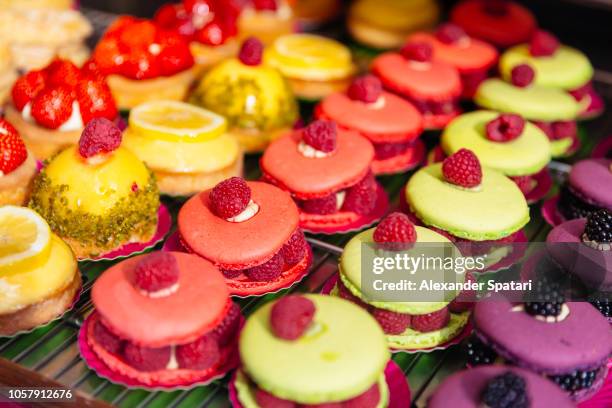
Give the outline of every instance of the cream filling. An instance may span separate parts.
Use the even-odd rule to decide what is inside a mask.
[[[474,192],[478,192],[482,191],[482,183],[474,187],[464,187],[459,185],[453,184],[447,181],[444,181],[446,184],[454,188],[456,188],[465,191]]]
[[[178,361],[177,363],[176,356],[176,346],[172,344],[171,349],[171,353],[170,358],[166,366],[167,371],[168,370],[175,370],[179,368]]]
[[[259,205],[252,200],[250,200],[246,207],[242,212],[235,216],[226,219],[227,221],[237,223],[243,222],[249,220],[257,214],[259,210]]]
[[[81,113],[79,104],[77,101],[73,101],[72,106],[72,115],[56,130],[63,131],[71,131],[83,129],[84,125]],[[30,123],[36,123],[31,113],[31,107],[32,103],[28,102],[24,107],[21,113],[23,119]]]
[[[305,141],[300,141],[300,142],[297,147],[299,152],[304,156],[310,158],[322,158],[330,156],[333,152],[325,152],[318,150],[304,142]]]
[[[368,109],[377,110],[384,108],[386,104],[386,100],[384,96],[379,96],[379,98],[375,101],[371,103],[366,104],[366,106]]]
[[[431,62],[423,62],[414,60],[410,60],[410,67],[413,69],[421,71],[426,71],[430,69],[431,67]]]
[[[139,290],[140,293],[151,298],[159,298],[166,297],[178,291],[179,287],[179,283],[178,282],[168,287],[158,290],[159,291],[150,292],[140,289]]]
[[[570,313],[570,309],[565,302],[562,306],[560,314],[557,316],[543,316],[539,315],[533,316],[538,320],[548,323],[555,323],[560,322],[566,319]],[[521,305],[514,306],[511,310],[514,312],[524,312],[524,304],[519,304]]]
[[[346,192],[347,191],[343,190],[336,193],[336,204],[337,210],[340,210],[343,205],[344,202],[346,197]]]
[[[584,233],[581,238],[583,243],[590,248],[602,251],[608,251],[612,250],[612,244],[610,243],[601,243],[591,240],[587,237],[586,233]]]

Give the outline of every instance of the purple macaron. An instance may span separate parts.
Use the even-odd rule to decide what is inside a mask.
[[[577,401],[588,399],[602,386],[607,374],[607,361],[612,352],[612,331],[607,321],[600,312],[587,302],[567,302],[563,304],[562,312],[551,322],[526,312],[524,304],[511,302],[502,296],[495,295],[476,304],[473,313],[475,336],[471,347],[478,347],[477,354],[488,354],[488,361],[499,361],[499,357],[508,364],[519,366],[548,377],[568,392],[573,399]]]
[[[541,376],[521,368],[497,365],[492,365],[468,369],[454,374],[444,380],[431,396],[427,404],[427,408],[447,408],[451,406],[455,408],[479,408],[485,406],[496,406],[486,399],[498,397],[501,393],[502,398],[527,398],[529,408],[569,408],[575,406],[567,394],[563,392],[552,382]]]
[[[602,208],[612,210],[612,160],[603,158],[585,159],[574,164],[570,172],[568,180],[561,190],[558,203],[558,209],[563,218],[567,220],[585,217],[592,212]]]

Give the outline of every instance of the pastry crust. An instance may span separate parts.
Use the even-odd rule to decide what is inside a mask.
[[[352,80],[351,76],[333,80],[323,81],[305,80],[297,78],[287,78],[288,81],[295,95],[299,98],[307,100],[318,100],[323,98],[330,94],[337,92],[345,92],[348,88]]]
[[[197,42],[191,42],[189,46],[190,50],[194,57],[197,67],[197,76],[199,77],[209,68],[223,60],[234,56],[238,54],[239,46],[239,42],[235,39],[230,39],[224,44],[216,46],[211,46]]]
[[[28,155],[25,161],[16,169],[12,172],[1,177],[0,178],[0,206],[5,205],[23,205],[27,202],[31,188],[33,179],[37,172],[36,162],[31,152],[28,150]]]

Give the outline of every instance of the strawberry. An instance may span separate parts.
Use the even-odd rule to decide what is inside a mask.
[[[56,129],[69,119],[72,113],[72,103],[74,99],[70,88],[65,85],[57,85],[59,86],[48,87],[38,94],[32,103],[32,116],[39,124],[50,129]]]
[[[155,41],[156,29],[155,25],[151,22],[146,20],[141,20],[125,26],[119,35],[119,42],[131,49],[137,48],[146,48],[147,46]]]
[[[76,86],[76,99],[79,104],[83,122],[87,123],[94,118],[101,117],[114,121],[118,114],[117,109],[109,87],[104,81],[93,79],[85,79]]]
[[[82,77],[81,72],[77,66],[70,61],[66,60],[56,59],[45,69],[48,73],[49,78],[47,83],[52,86],[57,85],[66,85],[73,89],[78,84]]]
[[[217,20],[212,20],[199,30],[195,34],[195,40],[203,44],[210,45],[218,45],[223,44],[227,37],[225,36],[223,25]]]
[[[104,79],[104,75],[101,70],[97,62],[92,59],[88,59],[83,65],[81,69],[81,74],[84,79],[91,79],[102,80]]]
[[[20,137],[16,129],[8,122],[6,120],[0,119],[0,173],[4,174],[8,174],[20,166],[26,159],[28,154],[24,142]]]
[[[163,75],[169,76],[189,68],[194,64],[194,61],[188,46],[182,43],[176,45],[163,47],[158,56],[162,76]]]
[[[148,52],[144,51],[133,50],[126,58],[126,62],[121,66],[121,73],[128,78],[137,79],[147,79],[154,78],[160,75],[160,67],[154,56]]]
[[[92,59],[100,70],[102,72],[107,75],[117,73],[119,67],[126,57],[122,54],[116,41],[111,39],[103,39],[96,47],[92,55]]]
[[[46,72],[42,70],[33,70],[22,76],[14,83],[12,90],[12,95],[13,103],[18,110],[21,111],[27,103],[32,101],[44,88],[48,76]]]
[[[164,4],[159,8],[155,14],[154,19],[157,24],[162,27],[167,28],[174,28],[180,21],[180,13],[187,14],[182,4]]]

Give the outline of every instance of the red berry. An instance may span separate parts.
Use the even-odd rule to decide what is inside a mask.
[[[438,311],[432,313],[421,315],[412,315],[411,325],[412,329],[421,332],[429,332],[441,329],[447,325],[450,319],[450,314],[449,309],[446,307]]]
[[[177,362],[180,368],[195,370],[205,370],[215,365],[220,359],[219,347],[215,338],[211,335],[205,335],[191,343],[181,345],[176,348],[175,354]]]
[[[555,140],[555,137],[553,127],[551,122],[538,121],[534,121],[533,123],[544,132],[549,139],[550,140]]]
[[[187,14],[182,4],[172,4],[168,3],[161,6],[156,12],[154,16],[155,22],[160,26],[164,28],[175,28],[180,20],[179,15],[182,11],[182,13]]]
[[[87,79],[91,79],[99,81],[103,81],[105,77],[98,64],[95,60],[89,58],[83,65],[81,69],[81,73],[83,78]]]
[[[256,10],[257,10],[264,11],[262,10],[276,11],[278,7],[277,1],[275,0],[253,0],[253,4]]]
[[[216,18],[208,23],[203,27],[195,33],[195,39],[199,42],[206,45],[220,45],[224,43],[228,36],[225,34],[224,27]]]
[[[79,153],[84,158],[88,158],[99,154],[110,153],[120,146],[122,138],[122,134],[118,127],[112,122],[105,118],[96,118],[87,123],[79,140]]]
[[[120,338],[115,335],[109,330],[99,321],[97,321],[94,327],[93,334],[95,341],[102,347],[107,351],[114,354],[120,354],[122,349],[123,344]]]
[[[48,73],[48,84],[52,86],[55,85],[66,85],[73,90],[82,79],[81,70],[73,63],[71,61],[58,59],[54,61],[45,69]]]
[[[348,95],[351,99],[360,101],[366,103],[371,103],[377,101],[382,92],[382,82],[376,77],[370,74],[354,79],[347,92]]]
[[[74,99],[71,89],[65,85],[56,85],[58,86],[47,87],[39,93],[33,100],[31,112],[33,117],[38,124],[50,129],[57,129],[71,117],[73,109],[72,103]]]
[[[179,268],[176,258],[170,253],[161,251],[157,251],[144,256],[136,263],[133,277],[135,286],[140,289],[146,292],[154,292],[169,288],[177,283],[179,279]]]
[[[462,148],[444,160],[442,164],[442,172],[444,177],[449,183],[468,188],[476,187],[481,183],[482,177],[482,171],[480,163],[475,154],[470,150]]]
[[[168,76],[172,75],[190,68],[194,63],[193,57],[187,44],[182,43],[170,46],[163,46],[157,57],[158,58],[161,75]]]
[[[533,81],[535,76],[535,72],[532,67],[526,64],[520,64],[516,66],[511,70],[511,80],[512,84],[518,87],[526,87],[530,85]]]
[[[7,175],[19,167],[27,158],[28,153],[25,145],[18,132],[10,123],[3,119],[0,119],[0,173]]]
[[[156,371],[165,369],[171,357],[171,350],[170,346],[159,348],[155,348],[141,347],[129,342],[126,342],[123,353],[126,363],[140,371]]]
[[[336,285],[338,292],[338,296],[341,298],[351,302],[367,310],[370,306],[364,302],[358,297],[356,296],[346,287],[341,279],[339,279]]]
[[[282,257],[287,265],[294,265],[301,261],[305,257],[307,243],[305,239],[304,235],[301,229],[297,229],[292,235],[289,239],[284,245],[281,250]]]
[[[575,137],[577,134],[577,126],[575,121],[558,121],[553,123],[552,124],[552,128],[554,136],[554,140],[557,140],[570,137]]]
[[[327,215],[335,213],[338,211],[336,193],[323,197],[309,200],[305,200],[300,203],[300,207],[304,212],[312,214]]]
[[[344,402],[343,404],[343,408],[375,408],[378,406],[380,399],[380,390],[377,382],[367,390],[363,393]]]
[[[495,119],[488,122],[486,126],[486,135],[488,139],[497,142],[508,142],[517,138],[522,134],[525,124],[525,120],[520,115],[512,114],[501,114]]]
[[[284,261],[281,252],[279,251],[269,260],[263,264],[250,268],[244,271],[245,275],[246,275],[251,279],[257,281],[271,281],[279,277],[283,271]]]
[[[402,313],[398,313],[382,309],[375,308],[372,312],[372,316],[375,318],[386,334],[394,335],[398,335],[402,333],[410,326],[411,316],[408,314]]]
[[[255,394],[255,398],[257,403],[257,406],[263,408],[294,408],[297,406],[294,402],[287,400],[282,399],[275,396],[259,388],[258,388]]]
[[[223,269],[221,269],[221,271],[223,275],[226,279],[234,279],[243,274],[243,270],[239,269],[235,270]]]
[[[424,42],[419,42],[413,41],[406,44],[401,48],[400,53],[406,59],[415,61],[420,62],[428,62],[432,60],[433,54],[433,50],[432,46],[428,43]]]
[[[156,32],[156,28],[153,22],[146,20],[137,20],[129,24],[128,24],[120,30],[119,39],[120,44],[124,45],[129,49],[143,49],[147,47],[155,41]]]
[[[469,289],[471,290],[464,290],[448,305],[450,312],[457,313],[463,312],[472,308],[476,299],[477,291]],[[474,282],[478,282],[472,273],[466,272],[465,282],[476,283]]]
[[[543,57],[552,55],[556,52],[559,47],[559,41],[554,35],[547,31],[541,30],[537,30],[533,35],[530,42],[529,46],[529,50],[531,55],[537,57]]]
[[[519,187],[519,188],[523,194],[527,194],[531,191],[532,191],[535,185],[535,181],[529,176],[513,176],[509,178]]]
[[[457,42],[466,37],[466,33],[462,28],[455,24],[449,23],[445,23],[440,26],[436,32],[436,38],[440,41],[446,44],[452,44]]]
[[[483,8],[486,13],[490,15],[500,17],[506,15],[508,11],[508,4],[507,0],[488,0],[483,3]]]
[[[85,79],[76,86],[76,97],[80,110],[82,118],[84,123],[88,123],[95,118],[105,118],[109,120],[114,120],[118,114],[117,108],[109,87],[105,81],[93,79]]]
[[[379,160],[383,160],[403,154],[408,149],[413,146],[413,142],[401,142],[397,143],[374,143],[375,154],[375,158]]]
[[[130,54],[125,56],[125,62],[121,65],[120,70],[121,74],[129,78],[138,80],[155,78],[161,75],[161,68],[158,60],[150,53],[146,50],[141,50],[136,49],[131,50]]]
[[[211,2],[208,0],[183,0],[183,4],[186,11],[190,13],[195,14],[205,15],[209,13],[211,9]]]
[[[261,64],[263,51],[263,45],[261,41],[255,37],[248,37],[242,44],[238,57],[241,62],[246,65],[251,66],[256,66]]]
[[[227,314],[218,326],[212,331],[211,336],[216,339],[219,346],[224,346],[230,343],[234,339],[238,329],[240,321],[241,313],[240,307],[235,303],[232,302],[232,304]]]
[[[118,44],[115,39],[102,39],[95,48],[92,55],[92,59],[101,72],[105,75],[108,75],[118,73],[120,67],[125,61],[127,55],[120,51]]]
[[[280,299],[273,306],[270,313],[270,324],[275,336],[287,340],[295,340],[302,336],[312,322],[316,309],[315,304],[309,299],[300,295],[291,295]]]
[[[328,153],[332,152],[336,149],[337,143],[337,127],[334,121],[316,120],[303,129],[302,138],[305,143],[317,150]]]
[[[408,248],[405,244],[416,242],[417,237],[415,227],[407,215],[399,212],[393,212],[384,218],[375,229],[373,236],[374,241],[380,244],[384,244],[384,247],[393,250],[399,250]]]
[[[376,206],[378,186],[374,176],[370,171],[360,182],[346,190],[346,194],[342,209],[344,211],[350,211],[362,215],[366,215],[372,212]]]
[[[233,217],[241,213],[247,206],[251,199],[251,189],[242,177],[232,177],[219,183],[210,191],[209,198],[211,211],[218,216],[225,219]]]
[[[40,70],[33,70],[18,78],[12,88],[12,97],[13,103],[20,112],[28,102],[30,102],[44,89],[47,78],[47,72]]]

